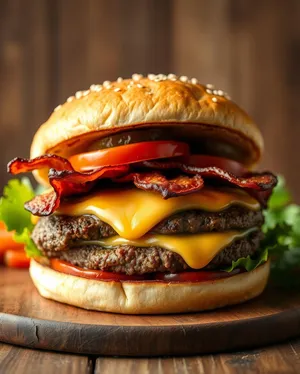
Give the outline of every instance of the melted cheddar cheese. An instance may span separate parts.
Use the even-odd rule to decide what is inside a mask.
[[[253,198],[241,190],[237,189],[215,189],[206,187],[198,192],[187,195],[165,200],[157,193],[149,192],[138,189],[115,189],[108,191],[101,191],[90,195],[80,199],[63,203],[56,214],[61,214],[73,216],[78,215],[90,214],[94,215],[114,228],[120,237],[130,240],[134,240],[140,238],[150,231],[153,227],[164,219],[178,212],[190,210],[194,209],[215,212],[223,210],[232,205],[241,205],[249,209],[254,210],[261,209],[259,203]]]
[[[180,255],[191,268],[200,269],[206,266],[220,251],[234,240],[239,239],[247,235],[255,229],[246,230],[241,232],[237,231],[215,232],[205,233],[190,235],[161,235],[159,234],[147,235],[139,239],[131,240],[116,236],[95,241],[85,242],[83,244],[95,244],[108,249],[115,246],[128,245],[138,247],[150,247],[155,246],[167,249]],[[78,245],[82,245],[82,243],[78,243]]]

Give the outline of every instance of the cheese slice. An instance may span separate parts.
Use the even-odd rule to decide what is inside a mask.
[[[158,194],[134,188],[122,189],[114,189],[107,191],[101,191],[79,199],[63,203],[55,214],[76,215],[92,214],[113,227],[120,237],[130,240],[135,240],[140,238],[150,231],[153,227],[164,219],[175,213],[194,209],[215,212],[225,209],[232,205],[241,205],[252,210],[260,210],[260,205],[257,201],[242,190],[230,188],[216,189],[205,187],[198,192],[187,195],[165,200]]]
[[[192,235],[161,235],[159,234],[147,235],[139,239],[133,240],[129,240],[118,236],[92,241],[78,243],[79,246],[83,244],[96,245],[107,248],[123,245],[128,245],[138,247],[148,247],[155,246],[167,249],[180,255],[191,268],[200,269],[206,266],[223,248],[227,246],[233,241],[241,238],[256,230],[256,228],[240,232],[236,231],[218,232],[204,233]]]

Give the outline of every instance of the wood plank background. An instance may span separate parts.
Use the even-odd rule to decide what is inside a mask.
[[[76,91],[107,79],[112,80],[119,76],[129,76],[133,73],[173,73],[197,77],[203,83],[213,83],[225,90],[252,115],[261,127],[266,141],[266,151],[262,166],[285,175],[298,201],[300,201],[300,158],[298,154],[300,131],[300,106],[298,102],[300,95],[300,0],[144,0],[0,0],[0,188],[9,177],[5,171],[7,161],[16,156],[27,156],[32,137],[38,126],[47,119],[53,108]]]
[[[186,357],[160,358],[128,358],[106,357],[90,357],[74,355],[63,353],[41,351],[12,346],[0,343],[0,372],[4,374],[54,374],[58,373],[65,374],[120,374],[198,374],[210,373],[239,374],[298,374],[300,371],[299,351],[300,343],[299,339],[279,345],[248,351],[210,355]]]

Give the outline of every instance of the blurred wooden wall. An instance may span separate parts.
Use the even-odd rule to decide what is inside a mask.
[[[0,188],[8,178],[5,172],[6,162],[16,156],[28,156],[31,139],[38,126],[47,119],[53,108],[79,89],[83,89],[107,79],[112,80],[120,76],[130,76],[133,72],[173,73],[197,77],[202,83],[212,83],[225,90],[252,115],[261,127],[266,141],[266,151],[262,166],[284,174],[299,202],[300,198],[300,123],[300,0],[84,0],[0,0],[0,126],[1,130],[0,147]]]

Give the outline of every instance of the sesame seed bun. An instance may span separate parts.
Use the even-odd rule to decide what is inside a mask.
[[[203,311],[240,303],[251,299],[261,294],[265,287],[268,279],[270,268],[270,261],[269,261],[250,272],[246,272],[226,278],[204,282],[151,282],[147,281],[129,282],[101,281],[82,278],[58,272],[31,259],[30,274],[32,279],[39,292],[43,297],[86,309],[109,312],[128,314],[162,314]]]
[[[251,118],[222,91],[216,89],[211,85],[200,84],[195,78],[189,79],[185,76],[178,78],[172,74],[166,76],[149,74],[147,79],[135,73],[131,79],[124,80],[120,78],[114,82],[105,82],[101,85],[92,85],[89,90],[78,92],[64,103],[56,108],[48,120],[38,130],[33,140],[31,148],[31,158],[37,157],[47,153],[54,153],[66,157],[76,153],[86,151],[87,145],[95,140],[118,132],[150,127],[172,127],[176,133],[176,137],[182,139],[198,139],[203,138],[223,141],[232,147],[239,150],[238,160],[251,169],[259,160],[263,151],[263,139],[260,131]],[[47,179],[43,171],[36,171],[35,175],[39,182],[45,183]]]

